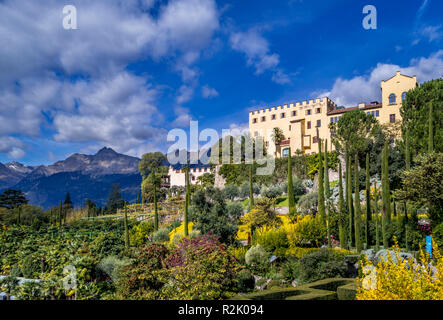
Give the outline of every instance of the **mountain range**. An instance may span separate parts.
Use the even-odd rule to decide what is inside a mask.
[[[50,165],[27,166],[15,161],[0,165],[0,191],[10,188],[22,190],[31,204],[39,205],[46,209],[58,205],[60,201],[64,199],[67,192],[69,192],[74,206],[82,206],[88,198],[95,202],[98,206],[103,206],[106,202],[113,183],[119,183],[124,198],[132,202],[135,198],[140,187],[141,177],[138,168],[139,158],[117,153],[113,149],[105,147],[93,155],[88,155],[76,153],[63,160]]]

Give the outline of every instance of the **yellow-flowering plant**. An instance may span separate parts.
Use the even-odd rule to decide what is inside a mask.
[[[397,241],[393,248],[394,253],[392,256],[388,251],[388,258],[385,260],[382,259],[376,266],[366,259],[362,263],[364,278],[358,279],[357,300],[443,300],[443,258],[436,245],[433,246],[433,256],[432,261],[421,249],[419,262],[414,262],[412,258],[402,260]]]

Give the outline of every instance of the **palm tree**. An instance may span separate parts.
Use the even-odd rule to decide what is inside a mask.
[[[284,134],[283,133],[282,129],[275,127],[273,130],[272,136],[271,136],[277,149],[278,146],[280,146],[280,144],[285,138]]]

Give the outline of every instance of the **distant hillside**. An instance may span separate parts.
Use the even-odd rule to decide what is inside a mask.
[[[71,198],[75,206],[82,206],[88,197],[99,205],[105,205],[112,184],[119,182],[124,198],[129,201],[134,201],[141,182],[141,177],[138,171],[139,158],[117,153],[113,149],[104,147],[94,155],[74,154],[66,159],[47,166],[26,166],[17,162],[11,162],[4,165],[0,163],[0,190],[9,188],[18,189],[24,191],[31,204],[40,205],[46,209],[58,204],[60,200],[64,199],[66,192],[70,192]]]
[[[12,188],[19,189],[26,193],[26,196],[32,204],[39,205],[45,208],[49,208],[58,204],[60,200],[64,200],[66,192],[70,193],[74,206],[83,206],[87,197],[100,206],[105,205],[111,188],[114,183],[119,183],[124,198],[131,202],[135,199],[141,183],[141,178],[140,174],[118,174],[98,175],[94,176],[87,174],[83,174],[80,172],[61,172],[48,176],[43,176],[39,178],[30,180],[26,178],[21,181]]]

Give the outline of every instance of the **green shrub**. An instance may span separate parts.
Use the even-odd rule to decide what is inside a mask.
[[[194,239],[200,236],[201,234],[199,230],[193,229],[189,234],[189,238],[192,239]]]
[[[305,215],[307,216],[297,218],[297,221],[292,229],[288,234],[289,239],[293,245],[301,246],[306,244],[310,244],[318,247],[322,245],[326,236],[326,227],[321,216],[319,215],[314,216],[310,215]]]
[[[23,277],[30,279],[32,279],[39,278],[41,271],[41,261],[35,255],[31,254],[25,257],[22,262],[21,271],[23,275]]]
[[[263,187],[261,190],[261,194],[263,197],[275,199],[283,193],[281,189],[278,185],[274,185],[274,186],[267,187]]]
[[[239,196],[239,188],[235,185],[226,185],[223,190],[223,194],[225,198],[231,200],[231,201],[235,198]]]
[[[109,256],[100,261],[101,262],[97,265],[97,269],[108,275],[113,282],[116,282],[118,278],[118,271],[123,267],[127,265],[131,262],[129,259],[120,259],[115,256]]]
[[[433,234],[432,232],[433,240],[438,246],[442,251],[443,247],[443,223],[440,223],[440,224],[433,228]]]
[[[326,249],[325,248],[315,252],[306,255],[299,260],[300,266],[299,280],[304,283],[308,283],[327,278],[341,277],[345,276],[345,273],[347,269],[344,261],[344,257],[334,253],[332,250]]]
[[[249,270],[245,269],[240,271],[237,275],[237,290],[240,292],[248,292],[254,289],[255,284],[255,280],[253,276]]]
[[[285,230],[281,229],[273,229],[268,231],[257,231],[254,233],[252,241],[254,245],[259,244],[264,247],[265,250],[269,252],[273,252],[277,249],[282,248],[289,248],[289,242]]]
[[[290,258],[281,265],[282,274],[284,278],[288,281],[292,282],[294,280],[298,278],[300,265],[298,259],[292,258]]]
[[[157,231],[153,233],[153,241],[156,242],[168,242],[169,240],[169,230],[166,228],[162,228]]]
[[[262,246],[258,244],[259,245],[253,246],[246,252],[245,259],[247,266],[254,272],[261,274],[265,273],[268,270],[269,266],[269,254]]]
[[[147,222],[142,222],[134,226],[130,231],[129,237],[130,239],[130,244],[133,246],[140,246],[148,242],[148,235],[153,232],[154,228],[153,221],[151,220]]]
[[[123,251],[124,247],[123,233],[107,232],[108,233],[101,232],[95,237],[90,246],[92,254],[98,258],[99,260],[103,259],[107,256],[114,255],[119,255]]]
[[[297,204],[297,210],[301,215],[314,214],[317,212],[318,202],[318,192],[314,191],[312,191],[300,197],[300,198]]]
[[[240,262],[238,263],[244,264],[246,263],[245,258],[246,252],[248,251],[248,247],[244,246],[239,246],[241,247],[229,247],[229,251],[236,260]]]
[[[338,287],[337,290],[337,294],[338,300],[354,300],[356,299],[356,295],[357,287],[355,282],[354,282]]]
[[[283,279],[272,279],[267,285],[266,289],[279,288],[289,287],[288,286]]]

